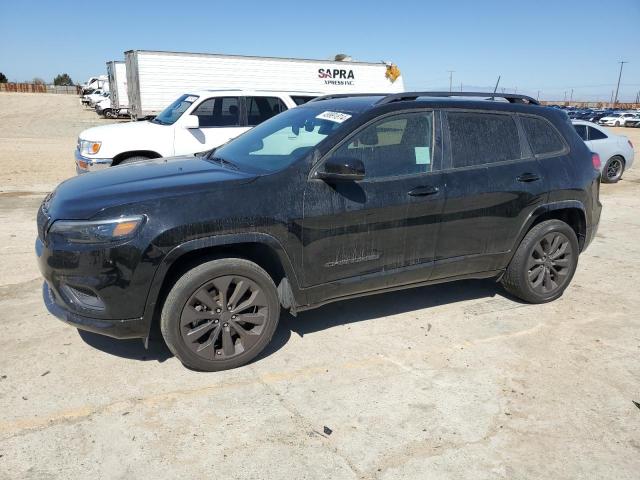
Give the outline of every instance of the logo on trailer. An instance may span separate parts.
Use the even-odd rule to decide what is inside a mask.
[[[354,79],[355,79],[353,70],[324,68],[320,68],[318,71],[318,78],[323,79],[325,84],[338,85],[354,85]]]

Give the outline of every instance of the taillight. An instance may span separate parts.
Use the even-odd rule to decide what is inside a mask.
[[[601,166],[601,162],[600,158],[598,154],[594,152],[592,152],[592,162],[594,169],[599,170],[600,170]]]

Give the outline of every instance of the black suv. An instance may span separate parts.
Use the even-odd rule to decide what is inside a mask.
[[[205,155],[144,161],[66,180],[46,198],[38,212],[37,256],[44,279],[43,299],[52,314],[79,328],[119,338],[148,338],[151,324],[157,318],[168,347],[186,366],[203,370],[222,370],[246,364],[270,342],[283,307],[293,314],[331,302],[379,292],[469,278],[490,278],[501,282],[509,293],[534,304],[559,298],[574,276],[579,255],[593,239],[600,217],[598,161],[577,134],[563,111],[540,106],[529,96],[470,93],[419,92],[390,95],[339,95],[320,98],[275,116],[227,144]]]

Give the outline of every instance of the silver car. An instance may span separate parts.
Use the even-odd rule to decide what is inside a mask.
[[[615,183],[619,181],[624,171],[628,169],[632,166],[634,158],[634,151],[632,143],[626,136],[620,135],[616,135],[607,129],[594,123],[578,120],[571,121],[577,132],[591,150],[599,155],[601,162],[602,181],[605,183]]]

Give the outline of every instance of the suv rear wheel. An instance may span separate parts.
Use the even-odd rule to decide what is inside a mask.
[[[569,284],[576,270],[579,252],[579,247],[575,231],[567,224],[559,220],[548,220],[537,225],[530,230],[521,242],[502,279],[502,284],[508,292],[521,299],[531,303],[545,303],[556,299],[560,297]]]
[[[270,341],[278,324],[280,308],[276,287],[270,276],[262,268],[250,261],[234,258],[209,261],[190,270],[179,279],[168,294],[161,313],[161,331],[170,350],[184,365],[197,370],[214,371],[230,369],[246,364],[258,355]]]

